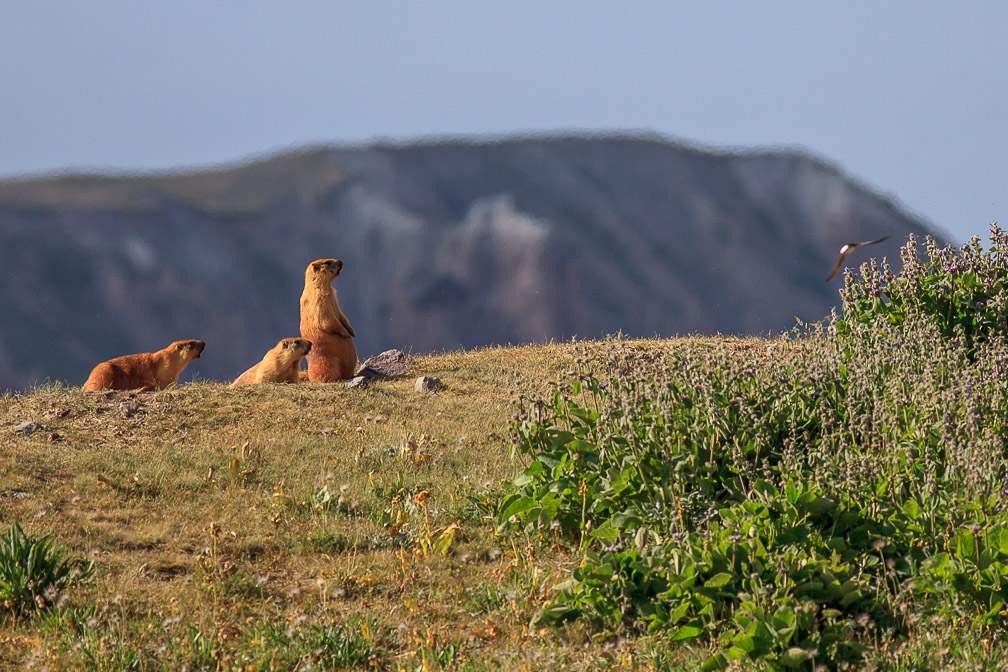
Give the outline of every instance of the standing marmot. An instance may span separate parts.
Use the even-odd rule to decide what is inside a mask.
[[[92,371],[82,389],[89,391],[96,391],[108,389],[119,390],[151,390],[175,385],[179,375],[189,362],[200,357],[206,344],[199,340],[183,340],[171,343],[168,347],[153,353],[144,353],[122,356],[99,364]]]
[[[298,382],[300,363],[312,348],[312,344],[309,340],[301,338],[284,338],[276,346],[267,352],[261,361],[247,370],[229,386],[233,388],[246,384],[269,382]]]
[[[335,259],[319,259],[311,263],[306,269],[304,290],[300,300],[300,329],[302,337],[311,341],[313,346],[307,357],[308,367],[308,379],[313,382],[330,382],[352,378],[357,365],[357,354],[353,339],[355,332],[338,306],[336,292],[329,284],[342,270],[342,261]]]

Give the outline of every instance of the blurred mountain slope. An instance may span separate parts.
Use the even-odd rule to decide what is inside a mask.
[[[319,257],[342,258],[345,271],[335,282],[342,308],[355,327],[360,358],[394,347],[423,352],[493,344],[596,337],[619,331],[633,336],[777,332],[827,315],[843,281],[823,282],[843,242],[889,235],[889,242],[851,256],[850,264],[885,255],[898,267],[898,250],[908,234],[933,234],[925,224],[818,158],[792,152],[717,153],[645,136],[545,136],[482,142],[459,140],[415,144],[307,148],[239,164],[182,173],[113,176],[67,175],[0,182],[0,389],[21,389],[48,378],[80,385],[96,362],[122,354],[160,349],[173,340],[196,337],[208,342],[204,358],[192,363],[181,378],[233,380],[282,337],[298,335],[298,303],[306,264]]]

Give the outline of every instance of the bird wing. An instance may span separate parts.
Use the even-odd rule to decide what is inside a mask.
[[[826,279],[827,282],[833,278],[840,269],[845,258],[849,252],[858,247],[865,245],[870,245],[883,242],[890,237],[887,235],[875,240],[867,241],[846,244],[842,249],[840,256]]]
[[[844,259],[846,256],[846,252],[841,253],[831,271],[826,279],[827,282],[833,279],[841,267]]]

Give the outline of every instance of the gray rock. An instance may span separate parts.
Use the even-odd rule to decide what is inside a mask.
[[[406,372],[410,363],[409,357],[402,351],[397,349],[392,349],[370,357],[364,361],[355,376],[345,382],[346,387],[351,388],[364,387],[372,378],[389,378],[401,376]]]
[[[395,377],[404,375],[410,364],[409,358],[403,351],[396,349],[391,349],[370,357],[363,362],[356,376],[374,377],[378,375],[388,377]]]
[[[369,379],[367,376],[361,375],[358,374],[344,383],[347,388],[353,388],[364,387]]]
[[[43,428],[37,423],[30,421],[25,421],[15,426],[13,431],[18,434],[27,436]]]
[[[439,390],[444,389],[444,385],[440,379],[428,376],[421,376],[417,378],[414,386],[416,391],[421,393],[426,392],[435,392]]]

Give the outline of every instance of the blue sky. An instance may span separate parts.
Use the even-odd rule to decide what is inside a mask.
[[[1008,43],[1008,2],[770,2],[753,3],[643,2],[483,2],[479,0],[422,3],[350,2],[119,1],[86,3],[0,0],[0,177],[82,169],[120,172],[171,169],[235,161],[302,145],[453,135],[484,137],[528,132],[646,130],[721,150],[797,146],[825,158],[961,241],[976,233],[984,237],[990,220],[1008,221]]]

